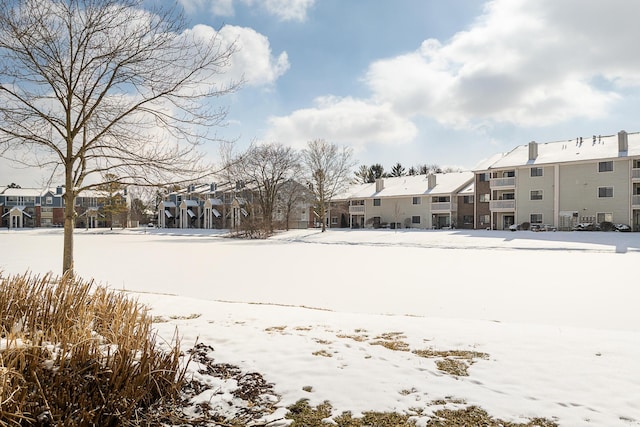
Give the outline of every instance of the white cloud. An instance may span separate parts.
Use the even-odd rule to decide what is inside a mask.
[[[394,110],[409,117],[419,115],[434,118],[442,123],[461,127],[476,126],[482,123],[501,122],[525,125],[547,125],[579,117],[594,118],[603,117],[620,97],[617,88],[640,85],[640,57],[631,54],[640,35],[640,27],[633,20],[640,12],[640,3],[621,0],[598,2],[542,0],[534,2],[526,0],[493,0],[486,5],[484,12],[467,31],[461,32],[445,43],[427,39],[416,52],[372,63],[365,78],[377,102],[391,104]],[[602,79],[607,85],[599,87],[592,82]]]
[[[196,37],[204,39],[210,39],[217,37],[222,49],[228,48],[231,44],[235,43],[237,51],[232,55],[230,63],[224,72],[224,78],[238,80],[243,78],[246,84],[252,86],[262,86],[272,84],[290,68],[287,53],[283,52],[275,58],[272,54],[268,38],[250,28],[227,25],[218,32],[210,26],[204,25],[196,25],[192,30]]]
[[[365,143],[399,144],[411,141],[417,135],[417,129],[412,122],[394,113],[388,104],[377,104],[362,100],[350,98],[323,97],[315,100],[316,107],[294,111],[290,116],[278,117],[272,117],[269,121],[270,129],[264,139],[285,143],[300,148],[305,146],[308,141],[320,138],[335,143],[350,145],[357,150],[363,148]]]
[[[250,7],[258,6],[271,15],[276,17],[281,21],[298,21],[302,22],[306,20],[308,10],[314,6],[316,0],[216,0],[179,0],[186,12],[191,14],[196,13],[201,10],[207,9],[216,16],[232,16],[235,14],[234,1],[240,1]]]
[[[316,0],[259,0],[258,2],[268,13],[277,17],[282,21],[305,21],[307,17],[307,12],[314,4]],[[251,4],[255,3],[255,0],[242,0]]]

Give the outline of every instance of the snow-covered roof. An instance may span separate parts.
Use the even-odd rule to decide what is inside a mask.
[[[475,181],[470,182],[468,185],[458,192],[458,194],[463,195],[473,195],[475,191]]]
[[[176,206],[176,204],[174,202],[170,201],[162,201],[161,204],[162,204],[164,208],[175,208]]]
[[[2,194],[6,196],[30,197],[38,197],[43,194],[43,190],[34,188],[6,188]]]
[[[199,202],[197,200],[193,200],[189,199],[190,200],[184,200],[183,199],[182,204],[183,202],[186,207],[195,207],[199,206]]]
[[[619,142],[617,134],[613,135],[599,136],[583,138],[582,144],[577,139],[543,143],[537,143],[537,157],[533,160],[529,160],[529,144],[520,145],[491,164],[483,169],[495,169],[531,165],[538,165],[573,162],[603,159],[612,159],[624,157],[640,156],[640,133],[627,133],[628,139],[628,151],[619,151]]]
[[[454,172],[434,174],[435,180],[435,186],[429,190],[429,175],[421,175],[383,178],[383,187],[381,191],[376,191],[376,183],[361,184],[357,184],[349,188],[346,193],[336,198],[338,200],[361,198],[414,196],[440,194],[450,194],[458,191],[467,185],[473,180],[474,176],[473,172],[467,171],[462,172]]]

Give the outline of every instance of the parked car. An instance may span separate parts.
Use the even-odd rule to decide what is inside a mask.
[[[631,227],[629,225],[620,223],[618,224],[614,224],[613,227],[615,231],[622,232],[629,232],[631,231]]]
[[[598,230],[600,229],[599,225],[592,223],[577,223],[572,229],[572,230],[577,231],[591,231]]]
[[[533,224],[530,226],[530,230],[535,232],[548,231],[557,231],[557,228],[552,225],[548,224]]]
[[[509,230],[512,231],[522,230],[521,229],[521,224],[512,224],[514,225],[509,226]]]

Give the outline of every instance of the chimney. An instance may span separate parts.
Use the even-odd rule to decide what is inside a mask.
[[[626,131],[622,130],[623,131],[618,132],[618,148],[619,152],[627,152],[628,150],[628,135]]]
[[[427,175],[428,185],[428,189],[430,190],[436,187],[436,175],[431,173]]]
[[[529,161],[532,161],[536,159],[538,155],[538,145],[535,141],[531,141],[528,145],[528,157]]]
[[[379,192],[383,190],[384,188],[384,179],[382,178],[378,178],[375,180],[376,192]]]

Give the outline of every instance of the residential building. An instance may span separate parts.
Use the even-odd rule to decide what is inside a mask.
[[[468,215],[473,215],[473,172],[467,171],[422,175],[380,178],[373,183],[355,185],[337,199],[348,201],[348,223],[351,228],[408,228],[437,229],[464,226],[470,227]],[[461,199],[465,205],[461,211],[459,207]]]
[[[1,226],[7,228],[44,227],[62,227],[64,223],[64,187],[60,186],[54,189],[19,188],[0,187],[0,210]],[[75,205],[76,216],[74,225],[79,228],[89,228],[127,225],[128,199],[126,189],[110,195],[102,191],[88,190],[83,192],[76,198]],[[108,202],[123,205],[122,215],[105,215],[105,206]]]
[[[576,224],[585,222],[594,223],[608,222],[630,224],[634,230],[640,229],[640,133],[629,133],[621,131],[616,135],[594,136],[587,138],[578,137],[574,140],[543,143],[532,142],[517,147],[489,164],[475,170],[476,228],[508,229],[511,225],[527,222],[531,224],[548,224],[562,230],[571,230]]]
[[[194,228],[217,229],[235,229],[240,227],[249,217],[260,218],[261,214],[257,201],[256,188],[250,184],[240,181],[234,182],[222,181],[218,183],[202,184],[194,184],[168,193],[158,204],[158,212],[157,223],[159,228]],[[307,190],[304,186],[294,181],[286,181],[282,186],[273,214],[273,218],[278,227],[289,228],[308,228],[312,223],[313,212]]]

